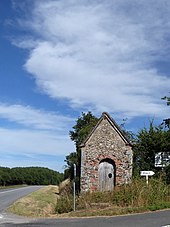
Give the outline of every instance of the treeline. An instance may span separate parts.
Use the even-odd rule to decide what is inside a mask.
[[[0,167],[0,186],[21,185],[19,184],[36,185],[47,185],[51,184],[54,185],[58,185],[63,179],[63,174],[53,170],[47,168],[41,167],[18,167],[14,168]]]

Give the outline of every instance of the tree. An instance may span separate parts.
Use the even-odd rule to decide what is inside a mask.
[[[10,185],[11,178],[10,173],[10,168],[4,167],[0,167],[0,185],[3,186]]]
[[[134,175],[138,175],[140,171],[145,170],[152,170],[156,171],[161,169],[156,168],[155,165],[155,154],[159,153],[159,152],[163,153],[164,152],[169,152],[170,146],[169,131],[165,130],[164,130],[162,126],[158,126],[158,127],[153,125],[153,122],[150,122],[150,124],[149,129],[144,128],[138,132],[134,146]]]
[[[58,185],[63,179],[63,173],[60,173],[47,168],[41,167],[17,167],[10,169],[11,168],[0,167],[0,185],[4,185],[2,186],[9,185],[27,184],[30,185],[44,185],[53,184]]]
[[[75,142],[76,148],[76,152],[73,152],[67,156],[66,155],[66,160],[65,160],[67,164],[65,172],[65,177],[70,177],[68,178],[73,179],[73,164],[76,164],[76,169],[78,190],[79,190],[80,184],[80,177],[81,157],[81,153],[80,146],[82,142],[86,139],[88,135],[96,125],[98,121],[98,118],[94,116],[91,112],[87,112],[89,113],[82,113],[82,115],[77,119],[76,123],[73,127],[73,130],[69,132],[71,140]]]
[[[83,141],[84,141],[90,132],[96,125],[98,121],[98,118],[94,116],[91,112],[86,113],[82,113],[82,116],[77,119],[76,124],[77,125],[73,126],[73,131],[70,131],[70,137],[75,143],[77,148]]]
[[[166,127],[168,127],[170,130],[170,118],[165,119],[163,120]],[[164,100],[165,100],[168,106],[170,105],[170,97],[166,96],[165,96],[161,99]]]
[[[165,96],[161,99],[164,100],[167,102],[167,105],[170,105],[170,97],[166,96]]]
[[[65,162],[67,163],[66,168],[64,172],[64,177],[65,179],[70,178],[72,181],[74,177],[73,175],[75,174],[73,174],[74,172],[74,165],[75,163],[77,167],[78,166],[78,162],[77,153],[75,152],[74,152],[70,153],[70,154],[66,156]]]

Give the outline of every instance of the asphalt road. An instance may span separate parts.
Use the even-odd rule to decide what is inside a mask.
[[[15,189],[1,190],[0,191],[0,213],[4,212],[6,208],[10,205],[15,201],[20,198],[28,194],[41,188],[43,187],[41,186],[27,186],[29,187],[24,187]]]
[[[144,214],[131,215],[123,216],[111,217],[107,217],[101,218],[103,217],[91,218],[86,218],[58,219],[44,219],[30,220],[26,220],[21,223],[21,221],[17,223],[10,223],[6,222],[5,224],[0,225],[0,226],[5,227],[11,226],[24,227],[41,227],[45,226],[56,227],[164,227],[162,226],[170,227],[170,210],[165,210],[167,211],[162,211]]]
[[[152,212],[143,214],[129,215],[123,216],[107,217],[85,218],[73,218],[69,219],[67,218],[63,219],[59,218],[49,219],[50,218],[44,219],[31,219],[12,215],[5,212],[6,208],[17,199],[38,189],[42,187],[36,186],[31,186],[31,187],[9,190],[11,191],[0,191],[0,226],[5,227],[11,226],[26,227],[41,227],[45,226],[56,227],[170,227],[170,210],[161,211],[157,212]]]
[[[27,219],[15,216],[7,213],[6,210],[10,205],[18,199],[26,195],[43,187],[45,186],[27,186],[29,187],[25,187],[14,189],[10,189],[0,190],[0,226],[6,226],[5,222],[6,224],[7,222],[14,223],[21,223],[26,222]]]

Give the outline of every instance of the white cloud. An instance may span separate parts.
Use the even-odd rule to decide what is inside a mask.
[[[51,132],[33,131],[25,129],[6,129],[1,127],[0,130],[0,139],[1,137],[0,146],[0,153],[4,154],[4,150],[7,153],[15,154],[19,155],[43,154],[52,155],[63,155],[63,156],[69,153],[74,151],[74,146],[70,139],[69,139],[68,135],[65,135],[61,136]]]
[[[74,122],[73,118],[67,117],[53,112],[49,112],[42,110],[36,109],[30,106],[17,105],[11,105],[3,103],[0,103],[0,119],[2,123],[0,130],[0,151],[1,157],[0,166],[9,166],[9,167],[34,165],[39,166],[47,166],[50,168],[55,169],[59,171],[63,171],[64,157],[71,152],[75,151],[75,147],[73,143],[69,137],[69,131],[72,127],[75,122]],[[50,156],[54,156],[54,160],[49,160]],[[5,125],[3,119],[5,119]],[[14,157],[18,157],[15,159]]]
[[[64,116],[59,114],[42,110],[36,109],[30,106],[25,106],[17,104],[11,105],[4,103],[0,103],[0,118],[3,118],[9,121],[14,122],[21,125],[35,129],[48,130],[53,130],[60,131],[60,133],[65,130],[69,128],[73,122],[73,118]]]
[[[32,34],[32,38],[18,43],[18,47],[29,48],[30,54],[25,64],[25,69],[30,73],[34,75],[37,85],[45,93],[54,98],[65,98],[69,100],[72,107],[92,107],[97,111],[108,111],[117,115],[123,115],[127,117],[143,116],[148,115],[153,116],[164,117],[168,115],[166,108],[160,99],[169,91],[170,75],[165,75],[160,72],[156,63],[159,61],[170,61],[169,50],[170,20],[170,2],[167,0],[147,0],[135,1],[129,0],[125,1],[119,0],[111,1],[82,1],[68,0],[55,1],[50,0],[46,1],[34,1],[31,11],[27,18],[19,18],[18,24]]]

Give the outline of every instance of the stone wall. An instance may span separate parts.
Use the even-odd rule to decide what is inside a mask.
[[[88,191],[88,190],[92,191],[99,190],[99,185],[98,166],[102,160],[108,158],[114,161],[116,166],[116,170],[115,177],[116,175],[115,184],[117,185],[121,185],[125,183],[127,184],[131,181],[132,173],[132,148],[122,133],[116,125],[112,120],[107,114],[103,114],[98,125],[96,127],[85,143],[81,149],[81,191]]]

